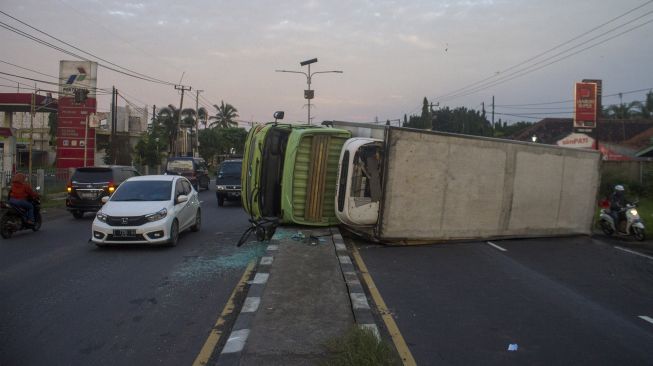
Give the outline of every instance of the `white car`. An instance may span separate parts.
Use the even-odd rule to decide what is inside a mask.
[[[179,233],[189,228],[193,231],[201,230],[201,210],[197,192],[191,185],[190,181],[182,176],[170,175],[150,175],[133,177],[123,182],[111,197],[103,197],[104,205],[97,213],[92,225],[92,240],[96,245],[101,246],[108,244],[167,244],[173,246],[177,244]]]

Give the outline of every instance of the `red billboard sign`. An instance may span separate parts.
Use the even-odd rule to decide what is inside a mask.
[[[597,112],[597,83],[589,83],[577,82],[575,86],[575,104],[574,127],[577,128],[596,128]]]
[[[57,142],[57,155],[56,164],[57,168],[71,168],[95,165],[95,129],[87,125],[89,119],[96,111],[96,100],[95,95],[97,75],[97,63],[88,61],[60,61],[60,79],[58,113]],[[81,94],[78,91],[89,91]]]

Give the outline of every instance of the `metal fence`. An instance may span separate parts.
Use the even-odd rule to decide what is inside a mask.
[[[48,169],[34,169],[30,175],[28,169],[19,169],[15,172],[7,171],[0,173],[0,187],[3,193],[3,197],[5,197],[4,193],[6,193],[11,184],[11,178],[17,173],[23,173],[32,187],[41,186],[41,195],[50,195],[60,193],[62,194],[66,192],[66,187],[71,175],[72,169],[62,169],[50,168]]]

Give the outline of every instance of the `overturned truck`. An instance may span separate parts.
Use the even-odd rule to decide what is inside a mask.
[[[347,122],[329,122],[328,124],[352,131],[355,137],[346,141],[341,150],[336,198],[336,215],[341,222],[354,232],[374,241],[395,244],[416,244],[457,240],[557,236],[581,234],[590,234],[599,183],[600,155],[597,151],[565,148],[547,145],[385,126],[373,127]]]

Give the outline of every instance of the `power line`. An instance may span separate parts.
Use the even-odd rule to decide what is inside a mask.
[[[37,79],[32,78],[18,75],[4,72],[0,72],[0,74],[5,75],[11,76],[19,78],[37,82],[46,84],[50,85],[63,86],[66,84],[63,84]],[[98,88],[89,88],[96,91],[94,92],[98,93],[98,91],[103,92],[98,94],[107,93],[108,93],[106,90]],[[25,85],[27,84],[22,84]]]
[[[571,57],[618,37],[653,22],[653,19],[647,21],[601,41],[597,42],[572,53],[559,58],[535,68],[532,67],[539,65],[556,57],[568,52],[576,47],[563,51],[521,70],[510,73],[492,82],[486,83],[475,88],[443,99],[449,100],[473,94],[479,91],[505,83],[519,77],[524,76]],[[594,38],[595,39],[606,34],[605,33]],[[652,11],[646,14],[647,15],[653,13]]]
[[[0,60],[0,63],[8,64],[9,65],[28,71],[39,74],[43,76],[45,76],[53,78],[58,79],[58,77],[47,74],[31,69],[14,64],[3,60]]]
[[[497,77],[506,72],[528,63],[548,53],[574,41],[586,35],[651,3],[653,0],[649,0],[643,4],[628,11],[586,32],[524,61],[494,74],[494,75],[438,97],[436,100],[448,100],[468,95],[492,86],[498,85],[498,81],[519,73],[523,73],[521,76],[528,74],[523,72],[531,68],[558,56],[571,51],[576,48],[583,46],[583,44],[578,44],[552,56],[526,67],[504,76]],[[586,41],[587,42],[594,40],[643,18],[653,12],[653,10],[625,23],[624,23]],[[650,22],[646,22],[618,35],[621,35],[638,28]],[[597,45],[617,37],[615,36],[602,41],[596,44]],[[576,54],[580,52],[576,52],[555,62],[557,62]],[[541,68],[537,68],[527,73],[539,70]],[[487,81],[498,77],[496,81]],[[513,80],[511,78],[504,81]],[[591,47],[583,49],[584,50],[591,48]]]
[[[134,71],[106,60],[100,57],[76,47],[70,44],[32,26],[0,10],[0,13],[34,30],[60,42],[74,49],[121,69],[129,71],[127,72],[113,68],[98,62],[98,66],[102,67],[115,72],[128,76],[146,81],[166,85],[176,85],[173,83],[162,80],[143,74]],[[1,27],[41,44],[82,60],[89,61],[94,61],[79,55],[43,40],[37,37],[25,32],[6,23],[0,21],[0,27]]]

